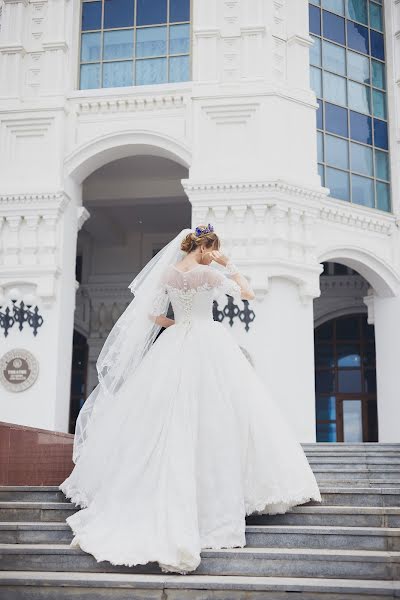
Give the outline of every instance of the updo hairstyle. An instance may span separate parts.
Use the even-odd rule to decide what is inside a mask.
[[[204,245],[208,248],[212,248],[214,250],[219,250],[220,246],[220,241],[216,232],[202,233],[198,235],[194,232],[193,232],[186,235],[181,244],[181,250],[189,253],[195,250],[198,246]],[[207,227],[204,225],[200,225],[197,227],[203,228]]]

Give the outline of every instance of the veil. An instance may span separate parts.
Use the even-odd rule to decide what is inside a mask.
[[[169,303],[169,299],[162,282],[163,273],[168,266],[177,262],[186,254],[180,249],[181,243],[186,235],[195,231],[190,228],[185,228],[153,257],[136,276],[128,287],[135,296],[114,325],[105,341],[96,363],[96,367],[98,375],[98,384],[87,398],[78,415],[76,423],[72,460],[76,463],[89,434],[96,420],[108,406],[111,399],[135,370],[151,346],[161,329],[161,325],[157,324],[149,318],[149,314],[166,315]]]

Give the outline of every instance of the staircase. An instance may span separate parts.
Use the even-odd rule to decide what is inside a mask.
[[[72,533],[64,519],[78,509],[55,487],[0,487],[0,598],[6,600],[104,600],[262,600],[266,599],[339,600],[400,598],[400,444],[338,444],[302,444],[320,486],[323,502],[298,506],[283,515],[255,515],[247,517],[246,548],[203,551],[201,564],[193,575],[163,574],[154,563],[135,567],[114,566],[105,561],[99,563],[90,555],[77,548],[69,548]]]

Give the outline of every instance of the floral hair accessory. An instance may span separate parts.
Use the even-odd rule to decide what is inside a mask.
[[[196,227],[195,232],[196,236],[199,236],[203,234],[208,233],[214,232],[214,227],[209,223],[207,227],[199,227],[201,226]]]

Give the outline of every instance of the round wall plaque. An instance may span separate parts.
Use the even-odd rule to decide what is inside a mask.
[[[36,381],[38,375],[39,367],[38,361],[29,351],[22,349],[13,349],[4,354],[0,360],[0,380],[3,385],[8,391],[19,392],[26,390]]]

